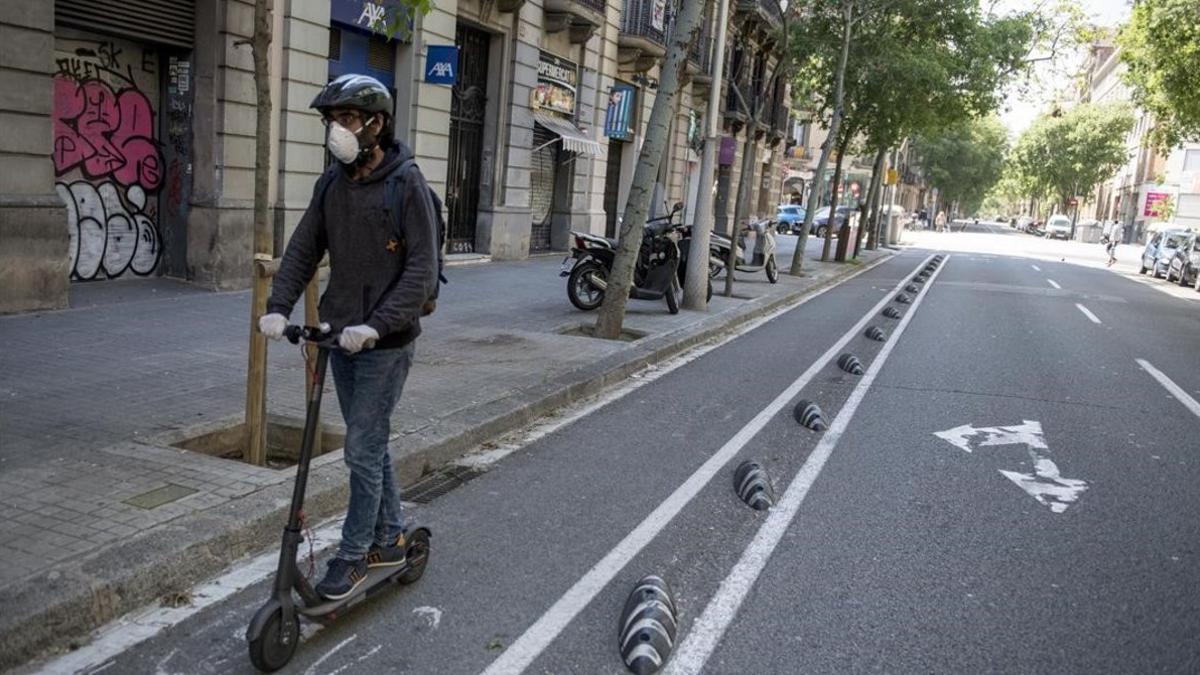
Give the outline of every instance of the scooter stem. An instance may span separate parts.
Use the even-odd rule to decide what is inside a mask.
[[[318,346],[314,375],[314,385],[310,389],[307,405],[306,418],[298,462],[291,507],[287,526],[289,530],[298,531],[301,525],[300,516],[304,503],[308,473],[316,434],[320,425],[320,408],[329,354],[329,348]]]

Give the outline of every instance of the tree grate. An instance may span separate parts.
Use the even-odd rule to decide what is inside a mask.
[[[484,473],[481,469],[458,466],[451,466],[427,475],[405,489],[402,494],[402,498],[406,501],[425,504],[429,503],[466,483]]]

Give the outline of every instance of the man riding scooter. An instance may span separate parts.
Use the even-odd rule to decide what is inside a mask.
[[[319,307],[320,317],[340,338],[330,357],[339,403],[347,427],[343,457],[350,470],[350,499],[339,548],[316,592],[330,601],[348,597],[368,578],[368,568],[404,566],[406,545],[400,499],[388,450],[391,417],[411,367],[423,307],[438,288],[437,222],[427,182],[413,162],[411,149],[393,138],[393,101],[387,88],[374,78],[348,73],[327,84],[312,102],[328,129],[327,148],[337,162],[319,179],[309,206],[289,242],[274,280],[267,313],[258,320],[260,332],[277,341],[284,334],[293,307],[327,251],[330,259],[330,277]],[[398,181],[399,189],[387,189],[391,180]]]

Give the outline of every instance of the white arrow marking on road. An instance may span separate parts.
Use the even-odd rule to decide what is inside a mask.
[[[1034,462],[1034,474],[1024,474],[1019,472],[1000,470],[1000,473],[1020,487],[1039,502],[1047,506],[1055,513],[1063,513],[1070,504],[1076,502],[1080,494],[1088,488],[1087,484],[1084,480],[1062,478],[1056,464],[1051,460],[1031,452]]]
[[[1025,420],[1023,424],[1012,426],[975,428],[969,424],[934,433],[934,435],[969,453],[973,450],[971,441],[982,435],[982,440],[975,443],[973,447],[997,446],[1017,444],[1025,444],[1031,448],[1048,449],[1043,439],[1043,432],[1039,421]]]

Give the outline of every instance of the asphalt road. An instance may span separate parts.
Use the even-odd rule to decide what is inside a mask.
[[[1200,395],[1200,306],[1100,269],[992,253],[1017,234],[981,228],[979,251],[955,251],[914,297],[900,321],[881,317],[879,309],[934,251],[911,249],[746,333],[685,361],[514,450],[478,478],[409,513],[434,529],[434,553],[424,578],[414,586],[383,593],[328,628],[307,635],[287,673],[502,673],[620,673],[616,623],[627,595],[641,576],[655,572],[670,582],[681,617],[671,672],[1200,672],[1200,520],[1200,413],[1185,402]],[[245,623],[270,588],[262,580],[110,657],[93,645],[48,668],[91,663],[91,673],[251,673],[244,640]],[[752,511],[733,494],[733,469],[746,458],[760,461],[771,476],[777,503],[769,512]],[[799,426],[791,414],[797,399],[816,400],[833,428],[817,433]],[[855,353],[867,371],[855,376],[837,369],[832,356]],[[877,325],[889,334],[885,343],[865,339],[862,326]],[[1151,370],[1182,389],[1176,398]]]

